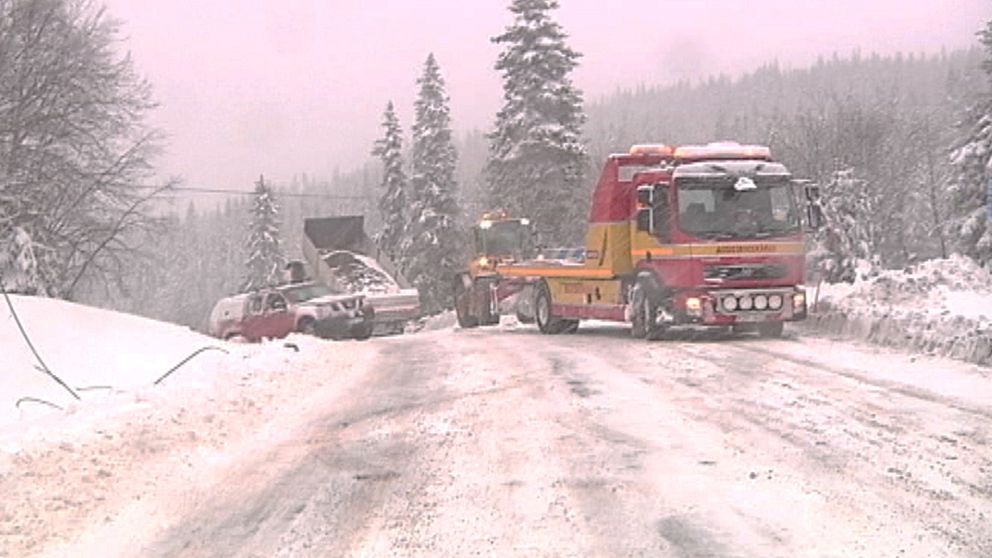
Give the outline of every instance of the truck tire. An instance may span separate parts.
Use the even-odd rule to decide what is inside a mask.
[[[643,339],[647,336],[646,317],[646,312],[644,311],[645,297],[644,287],[640,282],[632,288],[630,297],[631,313],[631,336],[636,339]]]
[[[551,296],[546,284],[542,283],[537,289],[535,296],[535,319],[539,329],[542,333],[550,335],[559,334],[567,327],[563,320],[553,316],[552,311],[552,303]]]
[[[562,320],[563,326],[562,333],[569,334],[574,334],[578,332],[580,324],[579,320]]]
[[[636,338],[642,338],[650,341],[660,339],[668,329],[668,325],[655,323],[660,308],[668,302],[665,292],[652,277],[642,277],[637,280],[631,299],[633,308],[632,321],[632,336]]]
[[[476,328],[479,324],[479,317],[471,315],[471,292],[467,289],[465,284],[466,280],[471,281],[471,278],[466,274],[460,274],[455,277],[453,284],[454,298],[454,303],[458,325],[464,329]]]
[[[783,336],[784,328],[784,322],[770,322],[758,325],[758,332],[761,337],[766,338],[780,338]]]

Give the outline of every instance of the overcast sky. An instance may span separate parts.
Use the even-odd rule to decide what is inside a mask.
[[[109,12],[123,22],[123,36],[140,72],[151,81],[161,105],[152,121],[169,135],[168,150],[159,162],[164,175],[180,174],[190,186],[248,189],[260,173],[285,182],[296,172],[328,177],[336,165],[348,170],[367,158],[386,100],[394,100],[406,131],[410,129],[416,81],[428,52],[435,52],[448,84],[455,130],[490,127],[501,98],[500,79],[492,68],[499,49],[488,40],[510,23],[505,0],[175,0],[106,0]],[[772,60],[793,67],[809,64],[820,55],[900,51],[933,52],[975,44],[975,33],[992,14],[992,3],[987,0],[565,0],[556,17],[570,35],[570,45],[585,56],[573,78],[592,101],[619,88],[724,73],[735,75]]]

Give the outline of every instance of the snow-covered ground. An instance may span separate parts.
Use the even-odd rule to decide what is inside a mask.
[[[932,260],[901,270],[883,271],[874,276],[860,279],[853,284],[823,284],[811,293],[814,311],[809,320],[810,325],[823,331],[850,335],[881,344],[955,358],[982,364],[992,364],[992,275],[972,260],[961,256],[953,256],[946,259]]]

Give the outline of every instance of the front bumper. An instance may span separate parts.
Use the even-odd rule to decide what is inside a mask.
[[[805,289],[801,286],[782,288],[783,287],[709,291],[689,291],[678,293],[675,300],[675,315],[677,323],[719,326],[727,326],[757,324],[771,322],[783,322],[800,321],[806,319],[807,309],[805,298]],[[778,296],[782,302],[780,308],[768,308],[767,301]],[[755,300],[762,300],[761,296],[765,302],[760,309],[755,308]],[[742,309],[739,301],[748,301],[747,309]],[[723,304],[731,300],[738,301],[734,304]],[[732,309],[727,306],[737,306]]]
[[[314,323],[314,331],[317,336],[326,339],[340,339],[358,337],[362,337],[364,331],[372,327],[373,319],[373,312],[364,312],[356,316],[333,316],[319,320]]]

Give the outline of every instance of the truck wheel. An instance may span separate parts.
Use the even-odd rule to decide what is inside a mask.
[[[634,292],[632,296],[633,313],[632,318],[632,337],[650,340],[656,340],[662,337],[668,329],[668,325],[658,325],[657,320],[658,311],[664,303],[660,289],[649,279],[640,279],[634,288]]]
[[[577,320],[562,320],[563,326],[562,333],[569,334],[575,334],[579,330],[580,322]]]
[[[465,279],[472,280],[466,275],[462,274],[455,277],[453,286],[454,292],[454,300],[458,325],[464,329],[476,328],[479,324],[478,317],[471,315],[471,292],[466,288]]]
[[[540,331],[545,334],[558,334],[563,332],[564,325],[561,319],[552,316],[552,307],[551,296],[546,285],[542,283],[538,288],[535,298],[535,316],[536,322]]]
[[[784,322],[772,322],[770,323],[763,323],[758,326],[759,335],[764,338],[780,338],[783,336],[784,328]]]
[[[630,302],[632,310],[631,319],[632,324],[631,331],[631,336],[636,339],[644,339],[647,335],[647,323],[645,307],[645,294],[643,285],[637,283],[632,290]]]

